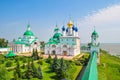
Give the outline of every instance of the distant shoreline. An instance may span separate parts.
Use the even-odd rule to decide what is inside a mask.
[[[100,48],[106,51],[110,54],[116,56],[120,55],[120,43],[100,43]],[[81,43],[81,46],[86,45],[88,44],[85,43]]]

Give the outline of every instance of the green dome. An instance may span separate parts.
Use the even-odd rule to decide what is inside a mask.
[[[59,38],[63,35],[61,33],[55,33],[53,37],[54,38],[60,39]]]
[[[91,34],[97,36],[98,36],[98,33],[94,30],[95,31]]]
[[[24,36],[34,36],[33,32],[32,31],[28,31],[28,29],[24,34]]]
[[[28,24],[26,32],[25,31],[24,36],[34,36],[34,35],[30,28],[30,25]]]

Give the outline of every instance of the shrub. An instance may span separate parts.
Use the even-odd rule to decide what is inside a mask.
[[[50,63],[51,65],[51,59],[52,61],[50,53],[47,59],[46,58],[46,63]]]
[[[79,65],[77,66],[83,65],[79,62],[81,61],[76,60],[75,63],[75,65]]]
[[[26,67],[24,63],[21,67],[22,69],[26,69],[24,68]]]
[[[37,63],[41,65],[43,65],[43,61],[41,60],[40,59]]]
[[[25,63],[27,62],[26,58],[23,58],[22,62]]]
[[[4,60],[0,60],[0,64],[4,64]]]
[[[6,62],[6,67],[11,67],[12,66],[12,62],[11,61],[7,61],[9,62]]]

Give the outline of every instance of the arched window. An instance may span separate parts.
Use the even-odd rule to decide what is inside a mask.
[[[52,48],[56,48],[56,45],[52,45]]]
[[[63,45],[63,48],[67,48],[67,45]]]

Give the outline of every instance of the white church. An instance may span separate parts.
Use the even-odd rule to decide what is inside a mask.
[[[12,51],[15,53],[23,53],[32,52],[35,47],[39,52],[40,48],[40,43],[38,38],[36,37],[35,36],[33,32],[31,31],[30,26],[28,23],[27,30],[24,32],[23,37],[20,37],[16,40],[14,40],[8,44],[11,49],[12,47]]]
[[[63,26],[62,29],[62,33],[61,35],[60,30],[57,25],[54,30],[54,34],[49,40],[46,44],[45,47],[45,54],[51,54],[56,55],[54,54],[59,55],[70,56],[74,56],[78,54],[80,54],[80,39],[78,33],[78,28],[74,25],[72,21],[69,21],[66,28]]]

